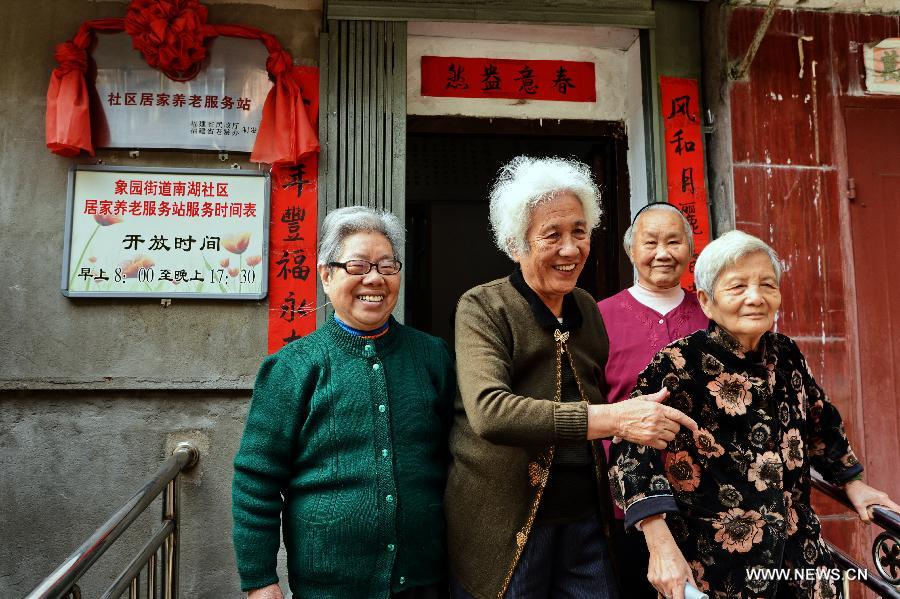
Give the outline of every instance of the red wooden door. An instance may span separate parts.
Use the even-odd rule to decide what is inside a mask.
[[[888,103],[851,105],[844,108],[847,142],[849,174],[857,196],[849,204],[855,277],[856,308],[865,453],[866,481],[889,492],[895,499],[900,497],[900,99]]]

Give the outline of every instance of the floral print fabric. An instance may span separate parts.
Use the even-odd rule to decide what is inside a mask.
[[[651,515],[668,512],[667,522],[677,543],[693,571],[698,586],[715,599],[758,599],[774,597],[779,587],[790,596],[814,598],[839,597],[839,582],[826,575],[835,566],[821,538],[819,521],[810,507],[810,465],[838,485],[863,471],[849,445],[839,413],[816,382],[795,342],[783,335],[766,332],[756,353],[746,355],[737,341],[714,323],[706,331],[699,331],[673,343],[659,352],[640,376],[632,396],[656,392],[664,385],[671,392],[666,403],[690,415],[700,426],[696,434],[683,427],[664,452],[624,441],[613,444],[610,477],[615,501],[626,510],[626,528]],[[822,572],[822,577],[792,577],[780,582],[747,575],[748,570],[773,568],[810,569]]]

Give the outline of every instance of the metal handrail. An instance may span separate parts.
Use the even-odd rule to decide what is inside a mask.
[[[898,578],[888,575],[884,561],[886,557],[895,561],[896,557],[879,555],[879,549],[886,543],[892,543],[894,554],[900,541],[900,514],[889,509],[879,506],[872,506],[872,521],[886,531],[877,537],[872,549],[872,557],[878,571],[879,575],[870,574],[865,578],[856,580],[886,599],[900,599],[900,591],[897,586]],[[843,489],[824,480],[817,471],[812,470],[811,475],[812,486],[821,492],[839,503],[855,512],[855,508]],[[841,569],[845,571],[852,570],[859,571],[864,570],[863,566],[826,540],[826,544]],[[892,568],[896,568],[897,563],[888,565]]]
[[[812,471],[812,484],[815,488],[851,510],[856,511],[843,489],[824,480],[818,472]],[[900,514],[886,508],[879,506],[872,507],[872,518],[873,522],[888,531],[896,535],[900,535]]]
[[[177,539],[178,523],[178,488],[176,483],[179,473],[194,466],[199,459],[199,451],[191,442],[182,442],[177,445],[173,453],[135,494],[49,575],[28,594],[25,599],[62,599],[69,596],[81,596],[77,582],[159,495],[163,493],[163,528],[157,532],[116,580],[104,596],[117,597],[109,593],[118,589],[121,582],[126,581],[122,592],[130,587],[134,597],[141,567],[148,564],[148,584],[155,576],[155,556],[158,549],[162,549],[162,581],[164,599],[176,599],[178,587],[177,581],[178,547]]]

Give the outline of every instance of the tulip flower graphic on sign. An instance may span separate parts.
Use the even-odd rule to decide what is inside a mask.
[[[234,254],[240,255],[246,250],[249,244],[251,235],[252,234],[248,232],[225,236],[222,241],[222,243],[226,250]]]
[[[152,290],[147,282],[152,279],[152,271],[149,270],[156,264],[152,259],[144,255],[136,255],[130,259],[123,262],[117,270],[117,281],[119,276],[124,283],[131,279],[136,279],[144,285],[148,290]]]
[[[106,215],[101,215],[97,214],[99,215],[94,215],[94,220],[101,226],[107,226],[119,223],[123,221],[122,217],[115,215],[108,214]]]
[[[241,254],[246,251],[249,245],[251,236],[250,231],[226,236],[222,240],[223,247],[229,252],[238,255],[238,266],[229,270],[230,276],[235,277],[240,274],[242,266]],[[241,291],[241,282],[239,279],[238,284],[238,291]],[[233,270],[235,274],[231,274]]]
[[[94,219],[97,224],[84,246],[69,280],[69,288],[71,288],[75,280],[77,274],[80,270],[85,255],[100,228],[119,223],[123,220],[121,216],[113,215],[99,215],[94,215]],[[88,281],[85,281],[85,289],[87,289]],[[90,261],[95,262],[96,258]]]
[[[261,256],[259,255],[252,255],[254,256],[249,256],[247,259],[247,265],[251,267],[255,267],[257,265],[261,262]]]
[[[154,266],[153,260],[148,257],[141,255],[137,255],[130,260],[122,263],[122,275],[126,278],[137,278],[140,270],[150,268]]]

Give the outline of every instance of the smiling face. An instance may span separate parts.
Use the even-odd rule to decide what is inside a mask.
[[[563,297],[573,290],[590,251],[590,237],[581,201],[573,194],[564,191],[551,200],[540,203],[532,212],[526,237],[530,250],[526,255],[514,254],[514,260],[520,264],[525,281],[556,316],[561,314]]]
[[[755,349],[762,335],[773,327],[775,315],[781,304],[781,296],[779,287],[771,260],[765,252],[757,251],[742,257],[731,266],[722,271],[716,282],[712,299],[702,290],[698,291],[698,297],[705,315],[715,322],[737,339],[746,351]]]
[[[649,210],[640,215],[636,224],[631,249],[631,258],[638,273],[638,284],[651,291],[659,291],[677,286],[691,259],[690,247],[681,217],[672,210]]]
[[[397,302],[400,285],[400,274],[390,275],[381,275],[374,266],[367,275],[350,275],[342,268],[336,267],[318,266],[323,288],[334,308],[336,316],[348,326],[362,330],[374,330],[387,322]],[[375,263],[381,260],[395,258],[394,252],[390,242],[383,233],[372,231],[365,231],[352,234],[344,238],[336,262],[342,262],[357,259]]]

